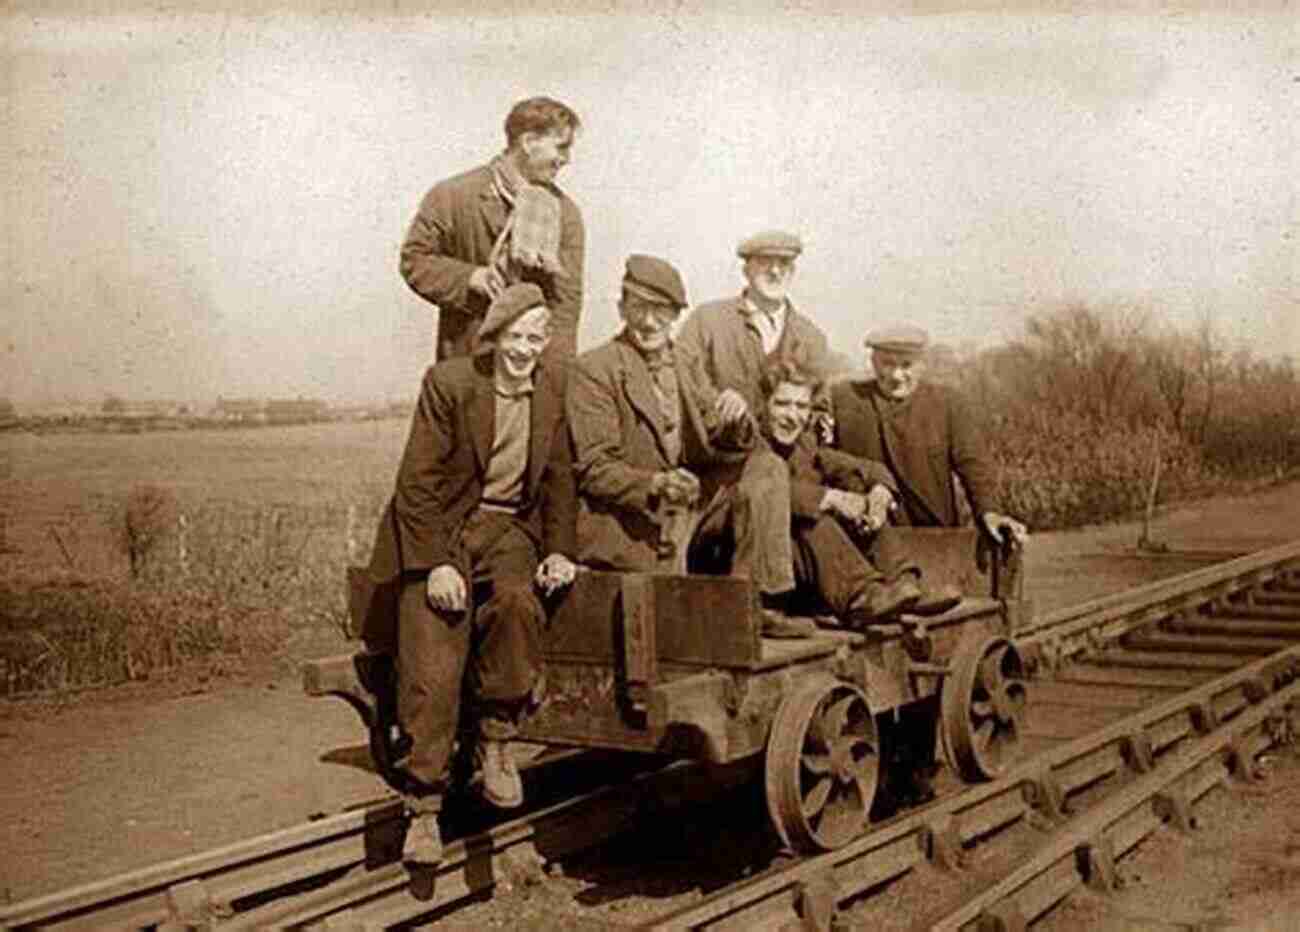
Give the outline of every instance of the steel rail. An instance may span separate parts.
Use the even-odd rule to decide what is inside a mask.
[[[0,930],[48,929],[80,930],[205,927],[228,920],[238,928],[243,918],[235,907],[299,885],[307,886],[306,902],[322,894],[309,888],[313,882],[365,879],[355,892],[364,896],[366,883],[381,887],[388,878],[384,865],[395,864],[398,869],[405,823],[400,800],[394,796],[290,828],[39,897],[0,907]],[[634,816],[645,797],[695,769],[689,762],[678,762],[629,780],[608,784],[449,844],[446,868],[457,862],[471,872],[481,870],[483,852],[499,853],[528,841],[546,850],[564,848],[563,831],[577,822],[598,841],[616,832]],[[591,755],[587,752],[563,753],[544,761],[548,765]],[[471,893],[491,885],[492,875],[484,878],[475,873]]]
[[[1279,714],[1293,715],[1295,702],[1300,698],[1300,683],[1293,683],[1221,727],[1178,747],[1150,771],[1054,832],[1040,844],[1032,856],[992,886],[928,925],[935,932],[972,929],[981,932],[1020,932],[1076,889],[1085,885],[1102,892],[1116,888],[1115,861],[1165,824],[1186,832],[1197,826],[1191,808],[1207,791],[1233,777],[1253,780],[1254,758],[1274,744],[1277,737],[1274,722]]]
[[[183,928],[198,924],[223,928],[281,927],[323,922],[334,928],[374,928],[440,910],[487,890],[532,859],[560,857],[609,837],[634,819],[658,776],[671,780],[699,774],[684,762],[625,784],[608,786],[451,844],[424,900],[412,895],[407,872],[397,863],[403,824],[397,801],[391,799],[243,842],[0,908],[0,929]],[[1068,795],[1137,762],[1147,761],[1211,723],[1229,719],[1290,683],[1300,665],[1294,649],[1260,660],[1148,710],[1022,763],[1003,779],[971,789],[895,819],[835,852],[765,873],[664,919],[664,929],[696,926],[747,928],[764,915],[791,917],[832,910],[844,891],[860,891],[927,862],[957,862],[963,844],[1033,813],[1051,821]],[[1285,611],[1300,602],[1300,546],[1297,542],[1049,614],[1017,631],[1016,640],[1049,665],[1104,648],[1136,629],[1210,605],[1270,621],[1257,633],[1285,637]],[[1213,672],[1239,663],[1225,654],[1190,656],[1182,668]]]
[[[959,866],[965,844],[1021,819],[1051,826],[1065,818],[1069,796],[1116,775],[1153,773],[1158,761],[1161,775],[1167,775],[1166,759],[1180,762],[1177,772],[1181,776],[1190,749],[1199,749],[1198,763],[1228,747],[1238,768],[1250,768],[1253,756],[1273,741],[1271,735],[1294,732],[1300,688],[1300,647],[1292,647],[1174,696],[1161,703],[1023,761],[1002,779],[969,789],[886,824],[836,851],[779,867],[656,920],[648,929],[775,929],[792,922],[803,928],[828,929],[838,904],[922,865]],[[1262,727],[1270,736],[1261,744],[1240,744],[1244,729]],[[1170,781],[1153,778],[1140,785],[1166,787]],[[1135,804],[1123,795],[1116,804],[1132,809]],[[1168,801],[1186,798],[1165,792]]]
[[[1094,644],[1098,638],[1110,640],[1144,625],[1217,602],[1222,603],[1243,592],[1274,582],[1281,582],[1284,588],[1294,591],[1300,571],[1300,540],[1230,560],[1188,573],[1050,612],[1015,631],[1018,644],[1030,647],[1055,648],[1071,654]]]

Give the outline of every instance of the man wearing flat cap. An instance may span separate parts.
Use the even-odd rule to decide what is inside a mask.
[[[955,527],[961,522],[954,474],[960,478],[972,510],[981,526],[995,537],[1022,543],[1028,538],[1024,525],[996,510],[994,474],[983,439],[962,399],[948,388],[924,382],[927,333],[915,326],[892,326],[867,334],[866,343],[875,377],[836,384],[831,393],[836,447],[848,453],[885,463],[898,481],[900,498],[894,519],[912,526]]]
[[[821,329],[792,305],[788,293],[803,246],[798,236],[784,231],[764,231],[743,240],[737,248],[746,282],[744,290],[737,296],[700,305],[690,314],[678,337],[678,349],[687,365],[701,367],[718,395],[719,410],[732,418],[741,410],[757,413],[762,407],[761,374],[765,366],[778,358],[792,359],[818,378],[827,376],[829,364],[828,340]]]
[[[537,284],[516,284],[503,289],[489,307],[478,330],[476,354],[440,362],[426,371],[392,498],[381,521],[369,572],[374,583],[400,580],[396,642],[398,665],[398,720],[413,744],[402,766],[410,788],[406,803],[411,817],[403,856],[417,865],[439,861],[441,846],[437,818],[446,784],[446,771],[456,734],[474,742],[475,788],[489,804],[509,809],[522,802],[522,781],[506,746],[541,686],[540,632],[546,614],[541,600],[573,581],[575,487],[564,412],[561,368],[540,363],[550,335],[550,311]],[[462,694],[470,705],[461,710]]]
[[[686,303],[685,287],[677,270],[663,259],[635,254],[627,259],[619,308],[625,327],[609,342],[579,356],[571,374],[567,404],[579,493],[577,532],[580,563],[621,571],[658,569],[685,544],[671,527],[683,513],[701,505],[735,544],[731,573],[751,578],[762,599],[778,599],[795,587],[790,536],[789,481],[785,464],[768,450],[754,452],[756,431],[745,408],[725,406],[698,362],[688,361],[671,339],[671,328]],[[772,609],[764,613],[764,632],[770,636],[803,636],[813,632]]]
[[[555,183],[558,173],[570,160],[571,147],[580,124],[577,114],[564,103],[545,97],[535,97],[516,103],[505,120],[506,149],[486,164],[438,183],[424,196],[401,249],[400,272],[411,289],[439,309],[436,360],[470,354],[474,336],[490,304],[508,284],[527,281],[541,286],[552,316],[548,359],[569,359],[575,354],[577,329],[582,306],[585,231],[578,207]]]

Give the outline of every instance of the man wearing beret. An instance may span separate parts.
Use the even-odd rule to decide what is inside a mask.
[[[397,626],[398,718],[413,747],[402,766],[410,788],[406,802],[411,818],[403,856],[414,864],[434,863],[442,857],[438,823],[447,766],[457,733],[474,735],[475,787],[487,802],[506,809],[522,803],[522,784],[507,747],[541,683],[540,632],[546,615],[541,601],[573,580],[575,487],[564,412],[561,368],[538,362],[549,340],[550,312],[541,289],[532,283],[505,287],[491,304],[478,330],[476,354],[440,362],[426,371],[393,496],[381,522],[369,571],[373,581],[401,580]],[[471,705],[464,710],[472,728],[460,727],[462,694]]]
[[[424,196],[401,249],[400,272],[411,289],[439,308],[436,360],[470,354],[475,333],[488,307],[508,284],[527,280],[541,286],[552,314],[552,332],[547,359],[570,359],[576,351],[576,334],[582,306],[585,234],[581,215],[575,203],[554,184],[559,171],[567,164],[580,118],[563,103],[542,96],[518,102],[505,119],[506,150],[486,164],[438,183]]]
[[[795,359],[819,378],[828,374],[829,350],[826,336],[818,326],[794,308],[788,293],[803,242],[792,233],[766,230],[740,242],[737,251],[747,284],[740,295],[697,306],[684,324],[678,338],[679,351],[687,365],[701,367],[718,394],[719,410],[732,418],[739,411],[757,412],[761,407],[760,376],[765,365],[776,357]]]
[[[954,527],[961,523],[954,474],[959,477],[980,525],[997,538],[1022,543],[1028,538],[1025,525],[996,511],[994,476],[984,442],[962,400],[948,388],[924,382],[927,332],[912,326],[893,326],[867,335],[874,378],[838,383],[831,392],[836,447],[848,453],[885,463],[898,480],[901,506],[895,517],[912,526]]]
[[[767,450],[754,451],[755,428],[744,406],[725,406],[697,363],[688,362],[671,340],[671,328],[686,303],[685,287],[676,268],[658,257],[634,255],[627,260],[619,309],[626,326],[606,344],[581,355],[572,370],[567,403],[579,492],[577,533],[580,563],[613,570],[654,570],[673,548],[671,527],[678,515],[701,503],[735,544],[731,573],[752,579],[764,608],[764,634],[796,638],[814,633],[812,625],[782,615],[779,601],[794,588],[793,555],[789,531],[789,481],[784,463]]]

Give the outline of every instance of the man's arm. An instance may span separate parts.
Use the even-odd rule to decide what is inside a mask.
[[[653,470],[629,465],[624,458],[615,388],[606,381],[603,373],[594,372],[590,366],[579,362],[572,366],[566,400],[566,414],[572,439],[578,490],[585,496],[616,507],[648,513],[651,509],[655,474]]]
[[[827,485],[849,491],[868,493],[873,486],[883,486],[896,496],[898,492],[898,484],[894,475],[885,465],[874,460],[856,456],[835,449],[823,448],[817,451],[818,464]]]
[[[566,416],[557,419],[555,436],[551,437],[550,456],[542,481],[542,549],[545,554],[560,554],[571,559],[576,557],[577,483],[574,470],[570,434]],[[558,396],[562,405],[564,397],[557,385]],[[562,381],[558,376],[551,376],[558,383]]]
[[[468,307],[471,277],[479,266],[452,256],[454,229],[456,220],[454,197],[445,184],[439,184],[425,195],[409,228],[400,253],[400,273],[410,288],[426,300],[444,309],[449,307],[462,312]]]
[[[453,475],[448,468],[457,445],[454,392],[443,381],[437,367],[432,367],[426,373],[397,477],[394,498],[394,513],[404,570],[427,570],[439,565],[453,562],[450,528],[445,523],[453,501],[463,492],[464,478]]]

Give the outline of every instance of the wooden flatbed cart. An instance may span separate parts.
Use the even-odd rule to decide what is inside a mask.
[[[763,638],[753,589],[746,579],[685,574],[582,572],[556,608],[545,636],[546,690],[542,704],[521,730],[522,741],[672,755],[722,765],[762,757],[768,812],[783,843],[798,851],[833,850],[862,833],[886,769],[925,766],[934,760],[936,724],[943,753],[963,781],[993,779],[1006,768],[1020,739],[1025,701],[1024,668],[1013,635],[1030,609],[1020,597],[1019,555],[988,544],[974,529],[947,530],[891,528],[882,531],[881,549],[902,548],[921,568],[928,583],[955,582],[967,596],[957,608],[927,622],[919,635],[893,623],[858,632],[824,628],[815,637],[793,640]],[[380,773],[389,776],[395,738],[392,663],[381,655],[360,653],[308,664],[304,684],[309,695],[340,695],[357,708],[371,731],[371,747]]]

